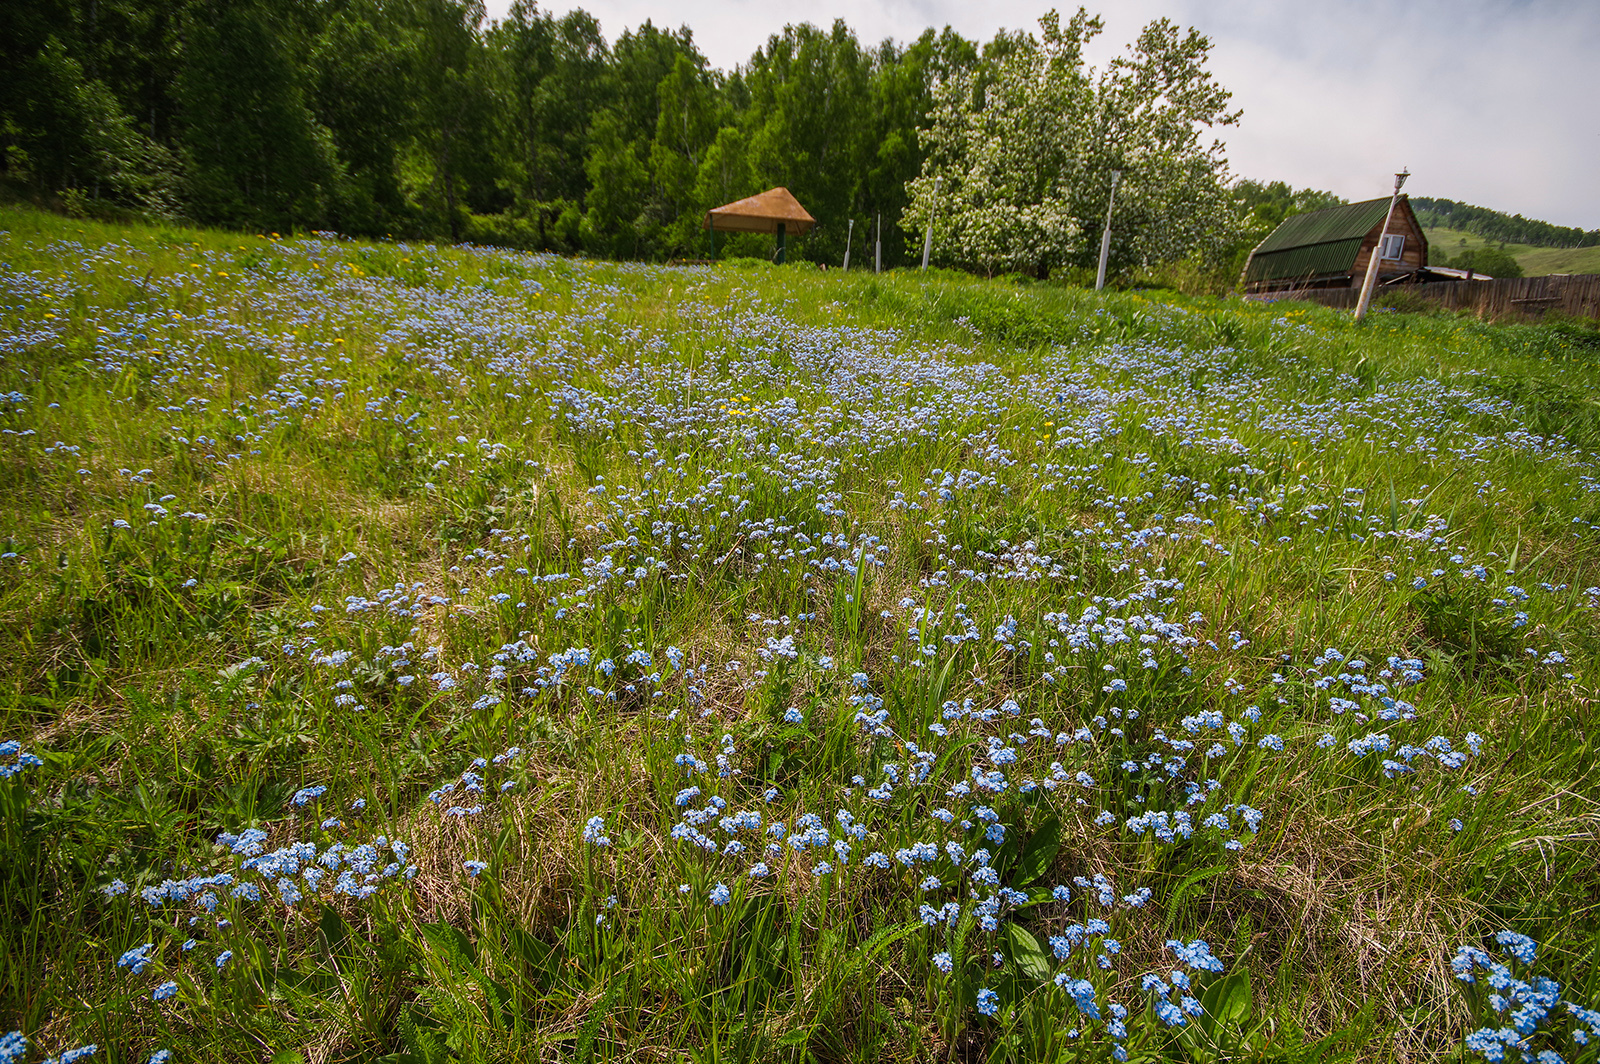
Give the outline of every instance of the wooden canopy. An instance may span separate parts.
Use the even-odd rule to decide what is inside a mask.
[[[708,210],[703,227],[726,232],[778,233],[780,223],[788,234],[803,235],[815,224],[815,220],[785,187],[777,187],[755,195]]]

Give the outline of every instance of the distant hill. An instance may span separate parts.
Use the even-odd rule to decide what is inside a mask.
[[[1514,244],[1537,248],[1571,249],[1600,246],[1600,229],[1585,231],[1577,228],[1556,226],[1550,223],[1441,198],[1411,197],[1410,203],[1424,229],[1446,229],[1474,235],[1487,242],[1510,245]]]
[[[1584,274],[1600,274],[1600,245],[1573,247],[1542,247],[1508,241],[1502,247],[1521,267],[1525,276],[1539,276],[1557,273]],[[1490,240],[1476,233],[1458,229],[1425,226],[1430,249],[1430,259],[1440,264],[1467,251],[1489,246],[1501,246],[1499,240]]]
[[[1428,237],[1431,262],[1441,263],[1458,257],[1464,252],[1487,247],[1499,247],[1514,258],[1526,277],[1559,273],[1600,273],[1600,230],[1585,231],[1446,199],[1414,196],[1409,201]]]

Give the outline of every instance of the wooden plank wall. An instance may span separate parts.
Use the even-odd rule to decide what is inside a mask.
[[[1375,294],[1374,305],[1381,306],[1385,295],[1400,294],[1405,298],[1419,297],[1439,304],[1444,309],[1469,312],[1488,319],[1539,317],[1550,311],[1600,320],[1600,275],[1555,275],[1527,278],[1441,282],[1383,287]],[[1244,296],[1252,300],[1301,299],[1340,309],[1354,309],[1359,299],[1358,286],[1347,289],[1306,290]]]
[[[1390,235],[1402,235],[1406,237],[1400,260],[1380,260],[1380,276],[1412,271],[1426,265],[1427,239],[1409,204],[1408,198],[1402,194],[1386,232]],[[1353,283],[1358,289],[1365,275],[1371,256],[1376,251],[1382,226],[1381,222],[1370,233],[1358,253],[1351,270]]]

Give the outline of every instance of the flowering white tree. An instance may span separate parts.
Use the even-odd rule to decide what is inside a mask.
[[[1211,41],[1191,29],[1186,35],[1165,18],[1149,23],[1132,46],[1100,72],[1084,66],[1083,47],[1102,30],[1102,22],[1081,8],[1065,26],[1054,10],[1040,19],[1040,36],[1022,33],[997,37],[976,72],[961,72],[936,87],[929,127],[922,131],[928,156],[922,173],[908,184],[910,203],[901,224],[918,232],[933,212],[937,260],[991,273],[1017,269],[1045,276],[1052,267],[1093,265],[1114,169],[1125,172],[1117,192],[1111,260],[1114,271],[1223,249],[1238,224],[1237,208],[1227,191],[1227,166],[1220,142],[1202,144],[1203,129],[1238,122],[1238,113],[1225,110],[1230,96],[1205,68]]]

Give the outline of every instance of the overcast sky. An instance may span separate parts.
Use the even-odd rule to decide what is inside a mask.
[[[1098,65],[1127,45],[1149,20],[1162,16],[1199,29],[1214,41],[1211,68],[1243,113],[1240,125],[1221,131],[1234,175],[1329,190],[1354,201],[1388,194],[1393,172],[1409,166],[1408,194],[1449,198],[1562,225],[1600,227],[1600,0],[1422,0],[1405,4],[1367,0],[1307,4],[1278,0],[1120,0],[1090,7],[1107,24],[1090,57]],[[808,21],[824,27],[843,17],[866,45],[891,37],[905,43],[927,27],[949,25],[969,39],[989,40],[999,28],[1036,30],[1038,16],[1053,5],[1024,0],[638,0],[546,0],[542,7],[558,14],[579,6],[596,16],[608,41],[648,19],[661,27],[689,26],[710,63],[725,70],[741,64],[784,24]],[[491,18],[503,13],[511,0],[487,0]]]

